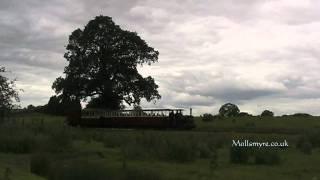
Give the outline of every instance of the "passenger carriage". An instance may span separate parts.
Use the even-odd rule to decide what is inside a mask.
[[[190,109],[190,115],[183,115],[183,109],[155,109],[133,110],[128,110],[110,111],[99,109],[86,109],[81,111],[81,117],[78,121],[69,122],[69,124],[76,126],[86,127],[109,128],[153,128],[162,129],[169,128],[186,129],[190,129],[195,127],[191,113]]]

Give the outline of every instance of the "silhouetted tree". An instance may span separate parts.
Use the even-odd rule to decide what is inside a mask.
[[[238,107],[235,104],[227,103],[223,105],[222,105],[220,109],[219,110],[219,114],[224,117],[234,117],[239,115],[240,111]]]
[[[55,115],[63,115],[64,113],[64,104],[62,103],[62,99],[60,97],[56,96],[51,96],[49,100],[46,109],[47,107],[47,113]]]
[[[27,106],[27,110],[30,111],[34,111],[36,107],[33,105],[31,104]]]
[[[142,65],[146,63],[150,65],[158,60],[158,52],[151,47],[134,32],[124,30],[114,23],[110,17],[104,16],[98,16],[93,20],[89,21],[83,30],[77,28],[69,37],[69,43],[66,48],[67,50],[64,56],[67,60],[69,64],[66,66],[64,71],[65,77],[58,77],[52,86],[56,93],[62,95],[62,98],[68,98],[72,101],[78,101],[91,99],[88,105],[90,107],[101,107],[111,109],[117,109],[121,108],[121,104],[125,102],[129,104],[139,104],[142,97],[149,101],[161,98],[158,92],[158,86],[150,76],[144,78],[139,73],[137,69],[137,65]]]
[[[264,110],[261,114],[262,117],[273,117],[274,115],[274,113],[272,111],[268,110]]]
[[[312,115],[305,113],[296,113],[291,116],[298,117],[312,117]]]
[[[2,75],[1,74],[1,73],[5,73],[6,71],[4,67],[0,67],[0,118],[1,120],[4,116],[6,111],[12,109],[14,106],[13,102],[19,102],[19,99],[18,90],[16,89],[15,80],[10,80],[6,77]]]

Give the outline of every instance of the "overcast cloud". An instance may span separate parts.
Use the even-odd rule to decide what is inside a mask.
[[[16,0],[1,0],[0,5],[0,63],[12,72],[9,76],[16,77],[18,86],[25,90],[21,94],[21,105],[25,106],[29,104],[40,105],[45,104],[54,93],[51,89],[52,82],[62,74],[66,61],[63,57],[69,34],[77,28],[83,28],[88,21],[101,14],[112,17],[114,21],[124,29],[136,32],[153,47],[160,52],[159,62],[150,66],[143,66],[139,71],[144,74],[153,76],[160,87],[161,100],[156,103],[143,103],[143,107],[181,107],[186,108],[193,107],[196,113],[216,113],[221,105],[228,102],[237,104],[242,111],[258,114],[265,109],[270,109],[279,115],[299,112],[303,112],[320,115],[320,10],[320,1],[314,0],[221,0],[209,1],[183,0],[167,1],[145,0],[53,0],[49,1],[35,0],[20,1]]]

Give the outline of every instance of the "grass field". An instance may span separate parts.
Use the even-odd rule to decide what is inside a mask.
[[[40,114],[28,114],[14,117],[10,119],[4,124],[0,126],[0,179],[21,180],[47,180],[116,179],[196,179],[208,179],[249,180],[253,179],[264,180],[271,179],[278,180],[320,179],[320,136],[319,132],[320,118],[316,117],[276,117],[272,118],[249,117],[229,118],[212,122],[204,122],[198,117],[194,118],[198,128],[190,131],[158,130],[133,130],[72,128],[64,125],[64,117],[59,117]],[[235,152],[235,156],[231,152],[231,145],[233,139],[264,141],[288,141],[289,147],[285,148],[244,148],[245,152]],[[232,158],[243,155],[248,160],[235,163]]]

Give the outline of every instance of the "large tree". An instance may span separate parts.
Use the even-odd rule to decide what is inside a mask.
[[[2,75],[2,74],[6,72],[5,68],[0,66],[0,119],[4,117],[4,113],[5,111],[13,108],[14,106],[14,101],[19,102],[18,90],[16,88],[15,84],[15,80],[10,80],[6,77]]]
[[[161,98],[158,92],[158,86],[152,77],[144,77],[137,71],[137,66],[145,64],[151,65],[152,63],[157,62],[159,53],[150,46],[134,32],[124,30],[114,23],[110,17],[104,16],[98,16],[86,25],[83,30],[77,28],[69,37],[69,42],[66,48],[67,50],[64,56],[69,63],[64,70],[65,77],[59,77],[53,84],[53,88],[57,94],[61,95],[63,99],[67,98],[78,101],[90,99],[88,107],[98,107],[112,109],[120,109],[124,101],[130,105],[140,104],[142,97],[149,101]]]
[[[219,114],[223,117],[234,117],[239,115],[240,111],[238,107],[235,104],[227,103],[223,105],[222,105],[220,109],[219,110]]]

